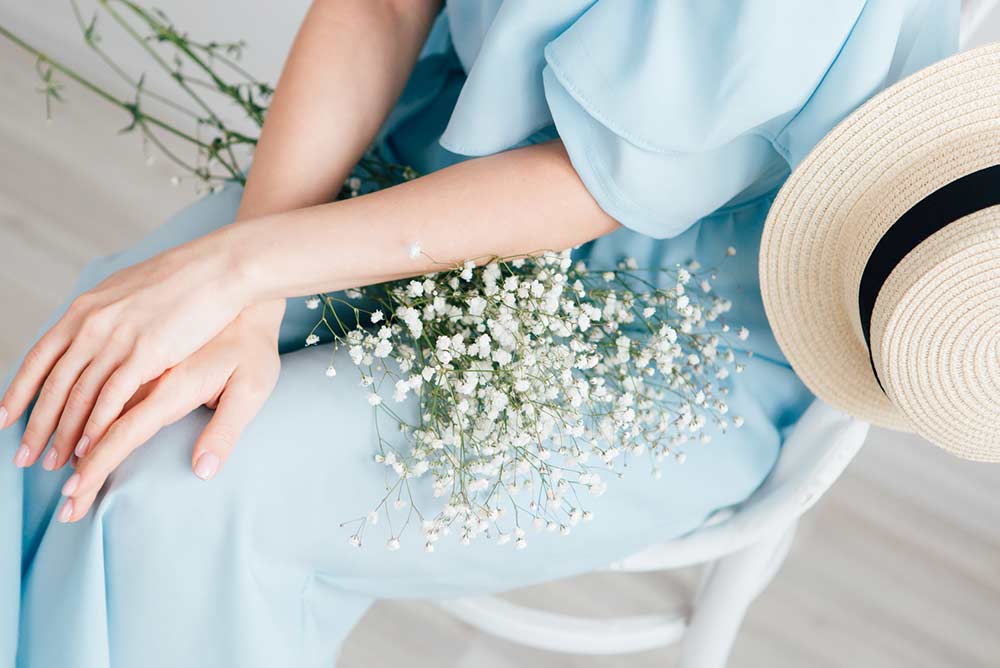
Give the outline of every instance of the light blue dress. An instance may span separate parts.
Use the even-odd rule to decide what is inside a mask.
[[[958,0],[776,0],[655,2],[644,0],[449,0],[382,138],[386,152],[422,171],[559,135],[591,195],[625,227],[578,250],[595,264],[612,264],[627,254],[650,266],[697,258],[706,267],[721,263],[729,246],[739,249],[719,275],[718,290],[736,301],[732,318],[753,330],[746,347],[756,353],[745,374],[734,378],[730,405],[747,420],[744,428],[689,451],[686,464],[666,467],[660,480],[638,466],[590,504],[596,518],[568,535],[530,534],[528,550],[443,540],[430,555],[415,534],[393,553],[373,539],[361,551],[350,546],[340,521],[363,515],[380,496],[383,472],[372,460],[374,441],[369,407],[353,373],[325,378],[329,347],[301,348],[316,313],[292,302],[282,330],[283,367],[278,387],[215,482],[203,483],[190,472],[190,449],[209,414],[203,409],[163,431],[121,465],[85,521],[63,526],[52,518],[68,469],[55,473],[0,465],[0,665],[38,668],[331,666],[341,641],[375,598],[442,597],[501,590],[592,570],[650,544],[694,530],[712,511],[744,500],[770,472],[786,431],[812,399],[788,367],[769,332],[762,309],[756,275],[758,239],[772,197],[787,173],[834,124],[886,84],[952,53],[956,49]],[[76,288],[82,292],[111,272],[232,221],[241,193],[234,185],[189,207],[132,249],[89,265]],[[0,450],[12,456],[24,426],[24,419],[0,433]]]

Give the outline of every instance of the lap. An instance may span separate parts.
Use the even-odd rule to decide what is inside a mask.
[[[147,610],[149,600],[193,600],[208,587],[235,601],[263,599],[275,614],[300,614],[304,591],[322,599],[326,589],[372,597],[435,597],[501,590],[591,570],[648,545],[690,531],[715,510],[744,500],[767,475],[780,450],[781,428],[796,419],[810,397],[786,366],[755,358],[735,381],[729,405],[746,419],[745,427],[690,450],[685,464],[664,466],[662,479],[653,479],[645,463],[635,464],[622,480],[611,476],[605,496],[586,500],[595,517],[566,536],[529,530],[527,550],[481,542],[462,547],[453,535],[441,540],[434,554],[425,554],[418,525],[403,534],[398,552],[384,549],[390,531],[384,522],[369,529],[362,550],[351,546],[343,522],[366,514],[384,495],[384,467],[373,462],[376,444],[372,411],[347,359],[337,365],[344,371],[332,379],[323,374],[332,353],[330,346],[300,347],[317,314],[293,299],[282,332],[282,372],[274,393],[244,435],[222,473],[212,482],[202,482],[190,472],[190,451],[209,414],[204,408],[167,428],[130,456],[113,475],[88,518],[73,526],[56,525],[51,518],[65,473],[47,473],[36,467],[25,473],[22,560],[30,563],[25,602],[58,596],[59,588],[107,587],[119,611]],[[233,220],[241,192],[235,186],[201,200],[130,250],[91,265],[77,289],[85,290],[109,273]],[[5,444],[18,438],[16,426],[0,433]],[[149,615],[172,614],[169,604]],[[65,554],[75,555],[68,569]]]

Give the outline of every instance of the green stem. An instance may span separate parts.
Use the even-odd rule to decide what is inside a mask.
[[[143,120],[179,138],[189,142],[203,149],[211,149],[209,145],[155,117],[138,110],[134,104],[123,101],[89,81],[70,67],[52,58],[45,53],[22,40],[5,27],[0,24],[0,35],[6,38],[19,47],[51,65],[51,66],[91,92],[117,107],[129,112],[133,117]]]
[[[228,132],[222,122],[211,108],[186,82],[181,74],[173,69],[124,18],[110,6],[109,0],[98,0],[99,3],[127,34],[135,40],[143,49],[189,96],[208,116],[209,122],[224,133]],[[213,144],[209,144],[206,149],[209,157],[209,163],[213,158],[223,165],[233,178],[238,178],[240,170],[235,157],[230,148],[226,150],[233,165],[229,164],[219,156],[217,148]],[[142,10],[126,0],[121,0],[125,6],[135,12],[152,27],[156,29],[160,24],[147,15]]]
[[[145,10],[129,0],[117,0],[141,19],[156,30],[176,48],[183,53],[205,73],[209,76],[219,90],[237,102],[259,127],[263,124],[263,119],[261,115],[244,103],[241,97],[232,93],[232,87],[225,81],[181,40],[174,37],[175,31],[148,14]],[[173,71],[147,43],[137,35],[128,23],[110,7],[110,0],[98,0],[114,18],[139,41],[143,44],[144,48],[171,74],[192,98],[210,114],[213,121],[224,132],[229,132],[207,104],[190,89],[179,76],[174,75]]]
[[[97,45],[96,38],[84,21],[77,0],[71,0],[72,9],[80,29],[84,34],[86,43],[104,63],[132,88],[139,88],[139,83],[134,79],[120,66],[110,58],[106,52]],[[195,120],[200,118],[196,113],[166,97],[146,89],[145,95]]]

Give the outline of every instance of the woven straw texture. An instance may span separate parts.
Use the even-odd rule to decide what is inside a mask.
[[[883,426],[917,432],[941,447],[969,460],[1000,461],[1000,438],[994,425],[1000,424],[1000,213],[995,208],[974,214],[936,233],[904,258],[889,277],[875,305],[872,334],[873,356],[886,390],[881,389],[871,368],[858,313],[858,287],[866,262],[879,239],[900,216],[929,193],[962,176],[1000,162],[1000,43],[962,53],[917,73],[881,93],[854,112],[817,145],[786,182],[772,206],[763,235],[760,256],[761,289],[767,314],[778,342],[796,372],[817,396],[858,417]]]

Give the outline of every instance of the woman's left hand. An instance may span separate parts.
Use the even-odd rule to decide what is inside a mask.
[[[130,399],[122,416],[112,423],[100,441],[90,448],[77,449],[78,461],[75,473],[64,483],[63,494],[68,497],[56,516],[61,522],[75,522],[87,513],[108,477],[132,451],[141,446],[165,426],[174,423],[202,405],[214,409],[214,414],[195,444],[192,454],[192,467],[196,475],[205,480],[213,478],[224,464],[244,429],[256,415],[274,388],[279,373],[278,334],[285,308],[284,299],[253,305],[245,310],[219,334],[193,354],[146,385]]]
[[[13,462],[22,468],[35,463],[54,433],[52,446],[43,461],[43,467],[52,471],[64,465],[78,445],[98,442],[138,389],[194,353],[226,327],[244,308],[248,300],[243,292],[238,263],[218,235],[208,235],[118,272],[73,301],[61,319],[31,348],[0,403],[7,412],[6,425],[19,418],[38,395]]]

